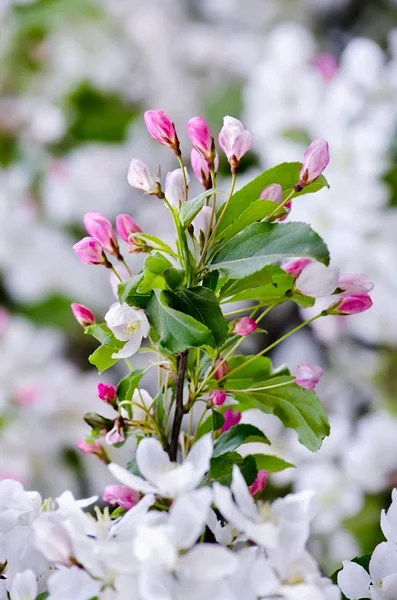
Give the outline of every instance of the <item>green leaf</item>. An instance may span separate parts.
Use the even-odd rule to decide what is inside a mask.
[[[145,310],[152,295],[152,290],[144,293],[138,293],[138,288],[143,278],[143,273],[136,276],[125,282],[120,283],[118,287],[118,291],[119,299],[120,303],[126,303],[130,306],[137,307]]]
[[[228,361],[230,372],[239,367],[236,373],[231,373],[227,378],[225,386],[225,389],[230,389],[245,390],[262,384],[271,377],[271,370],[272,366],[269,358],[263,356],[259,357],[237,355],[232,357]],[[241,367],[244,363],[245,366]]]
[[[264,199],[259,199],[249,205],[249,206],[231,225],[216,235],[217,240],[221,239],[224,242],[234,237],[238,233],[244,230],[251,224],[262,220],[273,212],[277,206],[277,203]]]
[[[155,399],[154,408],[155,415],[156,417],[156,421],[162,431],[164,428],[165,415],[164,404],[164,400],[163,395],[160,391]]]
[[[299,441],[311,451],[317,451],[321,446],[321,441],[331,432],[327,416],[315,392],[302,388],[294,383],[283,387],[245,392],[244,391],[233,393],[234,398],[241,404],[235,407],[238,411],[254,408],[259,408],[262,412],[273,414],[279,418],[285,427],[295,429],[298,434]],[[275,385],[285,379],[280,377],[271,380],[271,384]]]
[[[221,435],[215,443],[212,457],[219,456],[228,452],[233,451],[243,444],[254,441],[270,444],[269,440],[261,430],[254,426],[249,424],[238,424]]]
[[[133,474],[138,476],[141,477],[142,477],[142,475],[138,467],[137,462],[135,456],[127,465],[127,470]]]
[[[153,247],[157,250],[159,250],[171,255],[171,256],[175,254],[169,245],[164,242],[159,238],[150,234],[144,233],[134,233],[134,238],[141,240],[145,242],[150,246]]]
[[[86,423],[95,431],[99,431],[110,428],[112,425],[112,421],[109,419],[97,413],[86,413],[83,418]]]
[[[36,597],[36,600],[46,600],[48,598],[49,594],[49,592],[45,591],[41,593]]]
[[[223,414],[214,409],[213,408],[211,413],[200,425],[196,432],[195,436],[196,440],[200,438],[207,433],[214,431],[218,431],[223,425],[225,420]]]
[[[145,371],[142,369],[137,369],[130,373],[119,382],[117,388],[117,396],[120,401],[127,400],[132,400],[133,394],[139,383],[142,378]]]
[[[206,275],[202,282],[202,285],[207,288],[215,292],[217,289],[219,278],[219,272],[215,270]]]
[[[291,290],[294,284],[294,278],[276,265],[268,265],[256,273],[240,279],[229,280],[222,287],[219,293],[221,301],[227,299],[228,302],[244,300],[262,300],[264,305],[272,304],[287,300],[285,294]]]
[[[247,485],[252,485],[257,476],[257,470],[255,460],[251,455],[244,458],[239,454],[235,452],[228,452],[219,456],[211,458],[210,465],[210,470],[206,478],[206,481],[210,481],[215,480],[224,485],[230,487],[232,479],[233,466],[236,464],[240,469],[246,481]]]
[[[143,267],[143,276],[137,288],[137,292],[140,294],[146,294],[154,289],[166,289],[166,283],[163,276],[164,272],[173,267],[171,262],[160,253],[155,253],[146,257]]]
[[[90,355],[88,360],[92,364],[97,367],[99,373],[103,372],[115,364],[118,360],[117,358],[113,358],[113,354],[119,351],[123,344],[121,341],[119,345],[114,345],[114,343],[109,344],[105,344],[96,349],[93,354]]]
[[[222,345],[226,338],[228,333],[228,324],[220,308],[219,301],[213,292],[209,289],[205,287],[193,287],[184,290],[180,290],[176,292],[166,292],[166,296],[168,304],[171,308],[178,310],[192,317],[204,325],[211,331],[211,335],[205,344],[214,348]]]
[[[96,339],[102,344],[106,342],[112,334],[111,330],[107,326],[105,322],[101,324],[94,324],[86,327],[84,331],[85,334],[93,336]]]
[[[204,207],[205,199],[207,198],[215,193],[223,193],[219,190],[215,189],[211,189],[204,192],[198,196],[182,204],[179,214],[179,218],[181,223],[184,228],[187,228],[192,222],[195,217],[200,211]]]
[[[185,350],[191,347],[200,347],[209,343],[212,338],[212,334],[209,328],[191,316],[173,308],[169,304],[169,299],[170,295],[175,296],[174,292],[161,292],[155,292],[148,304],[146,313],[151,325],[150,337],[159,343],[162,349],[165,349],[174,354]]]
[[[299,181],[299,172],[302,164],[297,162],[295,163],[284,163],[279,165],[264,172],[234,194],[229,202],[228,207],[221,223],[218,229],[218,236],[241,215],[242,210],[246,210],[253,203],[257,201],[263,189],[267,186],[273,183],[278,183],[283,189],[283,194],[284,198],[291,192],[294,186]],[[324,176],[320,176],[316,181],[302,190],[299,195],[316,192],[324,187],[329,187],[329,186]],[[222,204],[217,214],[218,219],[224,207]]]
[[[276,263],[281,260],[290,257],[307,257],[315,259],[325,264],[329,264],[329,253],[327,247],[319,235],[313,231],[309,225],[303,223],[273,224],[265,222],[251,225],[225,244],[213,259],[210,269],[218,269],[230,277],[235,278],[241,278],[261,270],[264,266]]]
[[[185,278],[185,270],[179,269],[173,267],[163,272],[163,276],[169,290],[174,290],[178,288],[182,285]]]
[[[253,454],[258,470],[265,470],[271,473],[275,472],[279,472],[288,468],[293,468],[296,466],[278,457],[273,455],[257,454]]]
[[[113,510],[110,516],[112,520],[122,517],[127,511],[123,508],[120,506]]]

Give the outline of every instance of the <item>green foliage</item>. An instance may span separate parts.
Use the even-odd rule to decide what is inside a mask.
[[[138,285],[137,292],[140,294],[145,294],[154,289],[166,289],[167,285],[163,274],[168,270],[173,268],[172,263],[160,253],[149,254],[145,260],[143,267],[143,277]]]
[[[228,328],[227,323],[221,312],[216,296],[209,289],[202,287],[198,287],[174,292],[156,292],[151,299],[147,308],[147,313],[151,326],[151,336],[153,340],[159,343],[161,347],[172,353],[181,352],[192,347],[209,347],[214,348],[225,340]]]
[[[264,305],[275,304],[283,301],[287,299],[286,294],[291,291],[294,284],[294,278],[278,266],[274,265],[268,265],[255,273],[239,279],[229,279],[222,287],[219,293],[221,300],[225,300],[232,302],[243,300],[261,300]]]
[[[265,171],[234,194],[229,203],[224,217],[218,229],[219,235],[237,219],[239,218],[243,210],[245,211],[251,204],[257,201],[263,189],[267,186],[273,183],[279,184],[283,189],[284,197],[290,194],[294,186],[299,181],[299,172],[302,164],[297,162],[295,163],[284,163]],[[316,192],[324,187],[329,187],[327,182],[324,176],[320,176],[316,181],[302,190],[299,195]],[[224,208],[224,205],[218,210],[217,219]],[[276,207],[273,202],[273,209]]]
[[[300,387],[293,382],[293,377],[273,377],[269,382],[269,389],[248,390],[243,388],[239,391],[232,394],[239,404],[236,408],[243,411],[254,408],[259,409],[263,412],[273,414],[279,418],[285,427],[295,429],[298,434],[299,441],[311,451],[316,451],[320,448],[322,440],[330,433],[328,418],[315,392]],[[228,389],[231,384],[228,379],[224,388]],[[271,387],[283,383],[289,384],[281,387]]]
[[[223,415],[215,409],[212,409],[211,414],[201,423],[196,432],[196,439],[198,439],[207,433],[214,431],[218,431],[223,425],[225,420]]]
[[[218,269],[231,278],[242,278],[261,270],[264,266],[276,263],[281,260],[290,257],[306,257],[315,259],[325,264],[329,264],[329,253],[327,247],[318,234],[313,231],[310,226],[304,223],[271,224],[266,222],[253,224],[226,243],[214,257],[210,269]]]
[[[289,468],[296,466],[278,457],[273,455],[259,454],[253,454],[258,470],[265,470],[271,473],[275,472],[279,472]]]
[[[20,304],[15,307],[16,312],[22,313],[36,324],[42,326],[55,326],[63,330],[68,331],[72,328],[76,327],[76,323],[71,310],[71,299],[58,294],[54,294],[46,298],[35,303],[25,304]]]
[[[69,18],[78,19],[83,17],[97,17],[98,13],[94,3],[88,0],[36,0],[35,2],[15,5],[13,10],[19,26],[23,28],[41,27],[52,28],[58,23],[62,23],[65,19]]]
[[[224,485],[231,486],[233,466],[236,464],[241,471],[247,484],[248,485],[252,485],[257,477],[257,471],[255,459],[251,456],[248,456],[244,458],[239,454],[235,452],[227,452],[216,457],[213,457],[210,462],[210,470],[205,481],[209,482],[216,481]]]
[[[232,224],[225,229],[221,230],[221,233],[217,232],[216,239],[225,242],[233,237],[237,234],[245,229],[250,225],[258,221],[262,221],[264,218],[273,213],[278,204],[270,200],[262,199],[258,199],[246,208],[236,219]],[[287,211],[281,210],[282,213]]]
[[[108,329],[106,324],[96,324],[89,326],[85,329],[85,333],[93,336],[102,344],[89,357],[89,362],[97,367],[99,373],[103,372],[112,366],[117,362],[118,358],[113,358],[113,354],[117,353],[123,346],[125,342],[116,339],[112,332]]]
[[[96,141],[110,143],[119,143],[125,140],[129,124],[138,114],[138,107],[130,106],[116,94],[111,92],[104,92],[94,88],[89,82],[83,82],[71,95],[66,101],[69,106],[69,110],[73,118],[66,140],[64,142],[65,150],[78,143]]]
[[[117,397],[119,401],[127,400],[131,401],[135,390],[136,390],[142,378],[144,373],[144,369],[137,369],[128,374],[128,375],[119,381],[117,388]]]
[[[253,442],[261,442],[269,444],[270,442],[262,431],[253,425],[247,424],[238,424],[221,435],[215,443],[213,453],[213,458],[235,450],[244,443]]]
[[[138,292],[138,288],[144,277],[143,273],[133,277],[129,280],[125,282],[120,283],[118,287],[118,292],[120,303],[126,303],[131,306],[137,308],[146,309],[149,302],[152,296],[152,291],[150,291],[143,293]]]
[[[193,347],[200,347],[206,344],[211,336],[211,332],[209,328],[192,317],[180,311],[173,308],[169,305],[169,295],[173,292],[163,292],[154,292],[148,304],[146,313],[151,325],[150,336],[154,342],[158,343],[162,350],[172,353],[182,352],[187,349]]]
[[[41,593],[36,597],[36,600],[46,600],[48,598],[49,594],[50,593],[45,591]]]
[[[259,357],[237,355],[232,357],[227,361],[231,372],[227,377],[226,386],[228,389],[239,390],[245,390],[253,387],[257,387],[265,382],[271,377],[271,370],[272,366],[269,358],[263,356]],[[233,371],[236,370],[235,374]]]
[[[192,222],[195,217],[200,211],[203,207],[205,203],[206,198],[210,197],[213,193],[221,193],[221,191],[216,189],[211,189],[204,192],[198,196],[182,204],[179,214],[179,218],[181,223],[184,228],[187,228]]]

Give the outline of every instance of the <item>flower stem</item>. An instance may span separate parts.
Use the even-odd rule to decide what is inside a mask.
[[[119,274],[116,270],[113,265],[110,267],[113,272],[121,283],[123,280]]]

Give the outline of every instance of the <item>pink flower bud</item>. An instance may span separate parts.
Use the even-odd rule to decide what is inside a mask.
[[[171,172],[168,172],[166,176],[165,189],[165,197],[174,208],[179,208],[182,202],[187,201],[187,193],[185,189],[185,186],[183,174],[181,167]],[[185,173],[187,184],[189,184],[190,180],[186,167],[185,168]]]
[[[214,140],[207,122],[203,117],[194,117],[188,121],[187,128],[188,135],[194,148],[210,163],[213,158],[215,153]]]
[[[199,240],[200,238],[200,231],[206,236],[208,235],[211,224],[212,208],[208,206],[204,206],[192,221],[193,228],[195,237]]]
[[[332,54],[324,52],[315,57],[313,61],[314,66],[315,66],[324,78],[325,80],[329,81],[333,79],[338,70],[338,63],[336,59]]]
[[[279,205],[283,199],[283,192],[282,187],[278,184],[271,184],[264,188],[260,195],[260,199],[266,199],[274,202]],[[287,213],[291,211],[292,206],[292,202],[291,200],[286,203],[283,207],[287,212]],[[276,220],[283,221],[287,218],[288,214],[284,214]]]
[[[98,212],[91,211],[91,212],[86,213],[83,219],[84,226],[90,236],[99,242],[104,250],[115,256],[119,256],[119,249],[112,224],[108,219]]]
[[[226,409],[224,416],[225,421],[221,429],[222,434],[223,433],[227,431],[232,427],[236,425],[240,422],[241,418],[241,414],[239,411],[229,408],[231,409]]]
[[[131,489],[126,486],[118,485],[110,485],[105,488],[103,496],[103,500],[108,503],[112,505],[118,505],[122,508],[127,511],[138,503],[141,497],[139,493]]]
[[[21,407],[28,407],[33,405],[37,403],[40,399],[41,395],[39,387],[36,385],[18,385],[13,394],[13,399],[16,404]]]
[[[88,455],[92,455],[97,457],[106,464],[111,463],[105,449],[99,441],[88,442],[81,439],[76,445],[76,446],[83,454]]]
[[[73,248],[77,256],[84,264],[93,265],[104,265],[109,264],[104,253],[101,245],[98,241],[91,237],[85,237],[75,244]]]
[[[133,233],[137,233],[142,232],[142,230],[132,217],[127,214],[121,214],[116,217],[116,226],[117,232],[121,239],[127,243],[130,241],[130,237]]]
[[[98,397],[106,403],[113,406],[115,400],[117,396],[117,387],[111,384],[98,383],[97,389],[98,393]]]
[[[194,147],[191,152],[191,165],[194,173],[196,177],[200,182],[206,190],[211,189],[212,185],[210,170],[210,168],[207,161]],[[215,172],[217,171],[219,164],[219,159],[216,153],[214,161]]]
[[[313,262],[310,258],[298,258],[297,259],[293,259],[282,264],[282,269],[287,273],[293,277],[297,278],[305,267]]]
[[[72,303],[71,306],[72,311],[75,318],[78,323],[85,328],[86,327],[95,323],[95,317],[93,313],[89,308],[84,305],[79,304],[75,303]]]
[[[321,140],[314,140],[307,149],[304,154],[304,159],[299,176],[299,182],[296,187],[296,191],[300,191],[304,187],[315,181],[323,172],[329,163],[330,162],[329,149],[328,143],[324,140],[320,139]]]
[[[309,390],[313,390],[323,374],[323,370],[320,366],[312,365],[308,363],[299,366],[296,372],[295,379],[295,383],[301,387]]]
[[[283,190],[281,185],[275,183],[267,186],[263,189],[260,195],[260,198],[270,200],[278,204],[282,203],[283,197]]]
[[[365,294],[369,292],[374,288],[374,284],[367,275],[363,274],[345,274],[340,277],[338,283],[338,288],[346,294]]]
[[[239,120],[229,116],[225,116],[223,122],[224,123],[218,138],[219,144],[223,152],[225,153],[232,168],[232,172],[235,173],[241,159],[251,148],[253,144],[253,134],[244,128],[244,126]]]
[[[222,379],[229,373],[230,369],[227,362],[222,359],[218,358],[216,362],[214,374],[215,378],[218,380]]]
[[[249,335],[258,328],[258,324],[252,319],[248,317],[244,317],[237,320],[234,329],[234,334],[242,336],[247,336]]]
[[[226,391],[222,390],[214,390],[210,395],[209,397],[211,401],[212,401],[214,405],[219,406],[223,405],[227,397]]]
[[[106,434],[105,438],[107,445],[114,445],[125,441],[125,437],[123,420],[120,418],[114,419],[114,427]]]
[[[178,155],[180,155],[179,142],[174,125],[164,111],[158,110],[149,110],[144,113],[144,118],[147,129],[150,135],[158,142],[170,148]]]
[[[267,482],[268,475],[268,471],[264,470],[259,470],[258,473],[257,477],[253,484],[249,487],[250,494],[253,496],[262,492],[263,492],[266,486]]]
[[[95,455],[99,453],[101,451],[102,447],[99,441],[89,442],[84,441],[86,440],[81,440],[77,442],[76,446],[83,454],[90,455]]]
[[[131,161],[127,177],[129,185],[148,194],[155,195],[159,195],[161,191],[161,187],[155,174],[153,174],[148,165],[139,159],[133,158]]]
[[[369,309],[373,304],[372,300],[368,294],[348,294],[343,296],[340,301],[330,306],[328,310],[328,314],[339,315],[350,315],[360,313],[365,311]]]

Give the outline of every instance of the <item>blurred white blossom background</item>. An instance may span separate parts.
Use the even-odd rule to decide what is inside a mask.
[[[70,248],[80,235],[82,215],[94,209],[113,219],[119,212],[129,212],[145,231],[173,235],[166,211],[152,198],[144,198],[129,187],[126,178],[130,158],[138,156],[156,170],[161,161],[163,172],[172,167],[172,155],[150,141],[142,122],[143,110],[154,108],[165,109],[175,122],[188,159],[185,122],[194,115],[207,116],[216,134],[226,113],[240,118],[255,135],[254,153],[243,164],[250,175],[282,161],[299,160],[310,139],[327,138],[332,158],[326,175],[332,188],[295,200],[291,219],[310,222],[329,244],[332,260],[345,272],[367,273],[375,283],[372,311],[346,319],[337,316],[316,322],[316,328],[296,336],[277,351],[276,360],[295,368],[302,357],[326,368],[318,393],[331,416],[332,433],[316,456],[299,447],[294,432],[283,432],[274,418],[251,411],[243,416],[263,428],[278,453],[298,466],[272,478],[268,491],[316,489],[322,508],[314,527],[313,550],[329,571],[338,561],[372,549],[377,540],[379,511],[397,480],[397,253],[397,3],[390,0],[245,0],[99,0],[0,0],[0,349],[0,478],[11,477],[51,495],[67,487],[84,494],[104,488],[107,469],[77,452],[76,443],[88,432],[80,415],[99,406],[95,386],[100,379],[86,365],[91,346],[72,317],[70,302],[86,303],[100,318],[113,300],[101,270],[84,268]],[[270,336],[290,328],[305,317],[286,305],[265,326]],[[140,261],[135,257],[129,264],[136,272]]]

